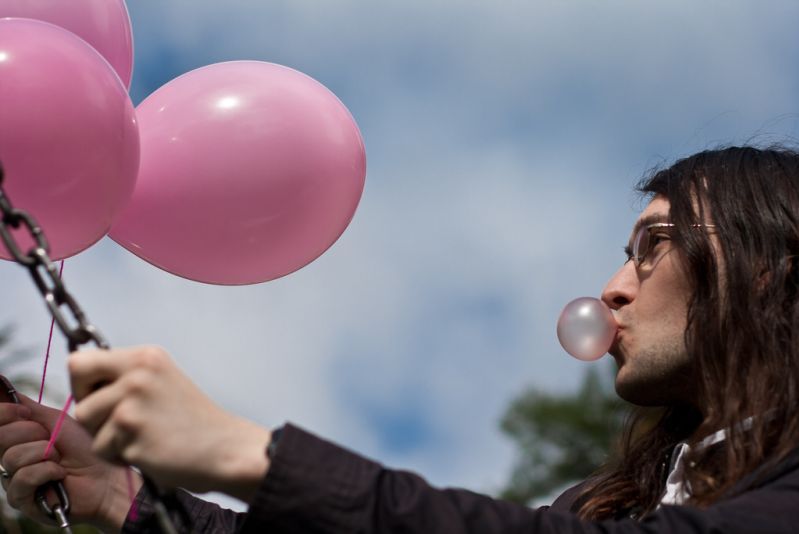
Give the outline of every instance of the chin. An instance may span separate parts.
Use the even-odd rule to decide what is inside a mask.
[[[636,379],[623,376],[621,369],[616,378],[615,385],[616,394],[624,400],[635,405],[645,407],[663,407],[681,404],[693,404],[693,397],[688,386],[691,377],[683,375],[676,376],[669,380],[661,378],[656,380]]]
[[[647,407],[657,407],[670,405],[678,401],[667,395],[663,395],[664,391],[669,391],[669,388],[664,388],[663,384],[657,384],[650,381],[625,379],[621,369],[615,380],[615,390],[619,397],[628,402],[638,406]]]
[[[616,391],[619,397],[625,401],[640,407],[662,407],[670,405],[672,403],[649,392],[645,393],[637,390],[627,389],[617,387]]]

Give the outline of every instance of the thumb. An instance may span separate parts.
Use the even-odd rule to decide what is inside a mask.
[[[30,412],[29,419],[38,423],[52,431],[60,415],[60,410],[41,404],[18,392],[16,392],[23,410],[28,409]]]

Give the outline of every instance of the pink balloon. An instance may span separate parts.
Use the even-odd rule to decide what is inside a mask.
[[[358,127],[344,105],[322,84],[290,68],[265,62],[239,61],[212,65],[189,72],[161,87],[138,106],[142,154],[140,174],[132,200],[110,232],[112,238],[127,249],[156,266],[177,275],[201,282],[230,285],[247,284],[271,280],[295,271],[318,257],[337,240],[352,219],[365,183],[365,151]]]
[[[134,108],[125,87],[106,61],[84,41],[59,27],[33,19],[0,19],[0,159],[5,169],[5,189],[13,205],[31,213],[43,228],[51,246],[51,257],[57,259],[73,255],[90,246],[106,234],[113,221],[132,194],[139,162],[139,140]],[[0,245],[0,258],[11,259],[10,255]],[[19,243],[26,247],[32,246],[32,240],[20,238]]]
[[[62,27],[80,37],[93,47],[113,66],[126,88],[130,86],[133,62],[133,44],[130,20],[124,0],[0,0],[0,17],[30,18],[47,22]]]
[[[585,361],[597,360],[610,350],[618,328],[617,324],[610,309],[600,300],[590,297],[583,297],[574,300],[567,304],[561,314],[557,324],[557,333],[560,343],[568,353],[578,359]]]

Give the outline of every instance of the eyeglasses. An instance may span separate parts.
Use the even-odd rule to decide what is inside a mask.
[[[671,231],[676,225],[673,223],[654,223],[639,228],[632,242],[632,246],[625,247],[625,253],[628,261],[632,260],[636,267],[640,267],[648,259],[650,264],[654,264],[661,255],[652,255],[649,253],[655,251],[660,243],[671,240]],[[690,228],[715,228],[714,224],[692,224]]]

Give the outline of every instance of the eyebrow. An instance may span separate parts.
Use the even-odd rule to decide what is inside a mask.
[[[624,248],[624,255],[629,258],[632,257],[632,247],[631,245],[633,237],[636,235],[640,228],[654,224],[668,222],[669,220],[669,214],[658,213],[656,214],[651,214],[643,217],[637,220],[628,239],[628,243]]]
[[[651,214],[643,217],[637,220],[632,230],[631,237],[635,235],[641,227],[645,227],[654,224],[660,223],[669,222],[669,214],[659,213],[657,214]]]

